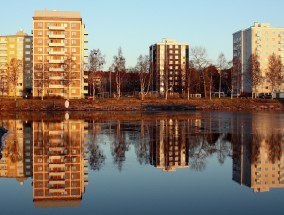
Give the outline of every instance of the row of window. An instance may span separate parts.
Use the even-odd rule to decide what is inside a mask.
[[[58,26],[59,27],[63,27],[67,28],[68,27],[68,23],[62,23],[59,25],[54,24],[56,23],[46,23],[46,26],[49,27]],[[76,28],[77,27],[77,23],[71,23],[71,28]],[[37,22],[37,26],[39,27],[43,27],[43,23],[41,22]]]
[[[68,32],[66,31],[61,32],[61,34],[54,34],[54,32],[52,31],[47,31],[47,34],[45,35],[63,35],[67,36],[68,34]],[[43,34],[43,31],[37,31],[37,35],[40,36],[44,35]],[[78,32],[79,33],[81,32],[77,31],[79,32],[73,31],[71,33],[72,36],[76,36]]]
[[[72,46],[73,45],[77,44],[77,40],[73,39],[71,41]],[[38,44],[42,44],[43,42],[43,40],[41,39],[37,39]],[[52,40],[47,40],[47,43],[51,43],[54,41]],[[64,44],[67,44],[68,42],[68,40],[63,40]],[[27,46],[26,47],[27,49]]]

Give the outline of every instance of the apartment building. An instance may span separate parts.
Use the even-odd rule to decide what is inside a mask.
[[[188,66],[189,56],[189,43],[179,43],[174,40],[170,39],[163,39],[162,41],[150,46],[150,53],[151,69],[153,76],[152,90],[160,92],[163,96],[167,90],[170,93],[180,93],[185,92],[186,80],[186,71]]]
[[[88,79],[84,74],[85,66],[87,62],[88,53],[83,52],[89,48],[85,44],[89,41],[85,36],[89,34],[85,30],[85,26],[82,22],[82,19],[79,12],[55,11],[43,10],[45,11],[35,11],[33,19],[33,41],[34,39],[33,50],[34,61],[33,68],[33,84],[34,88],[33,93],[33,97],[54,96],[60,96],[66,98],[82,98],[87,91],[88,82],[84,80]]]
[[[0,36],[0,94],[4,96],[23,96],[25,92],[30,92],[32,89],[32,63],[33,59],[32,54],[32,36],[30,36],[21,29],[14,35],[4,36]],[[17,66],[13,68],[17,70],[11,71],[13,70],[10,66],[10,73],[8,69],[13,58],[17,61]],[[10,80],[12,76],[15,81]],[[8,80],[8,75],[10,77]]]
[[[240,77],[234,77],[239,79],[239,83],[235,87],[235,91],[244,92],[252,92],[251,82],[247,80],[247,74],[248,61],[251,55],[254,54],[258,55],[263,78],[265,76],[267,69],[269,56],[274,53],[280,56],[283,63],[284,51],[284,28],[273,28],[267,23],[259,23],[255,22],[254,25],[244,30],[236,31],[238,32],[233,33],[233,57],[239,60],[241,68]],[[264,79],[262,83],[257,86],[257,93],[271,93],[271,85],[267,79]],[[282,85],[278,91],[284,91],[284,85]]]
[[[85,136],[85,122],[79,120],[75,121],[69,120],[59,122],[39,121],[33,122],[33,187],[33,196],[35,207],[75,206],[77,206],[81,203],[82,196],[85,191],[85,187],[88,183],[87,179],[88,175],[85,171],[89,168],[85,164],[87,163],[84,140]]]

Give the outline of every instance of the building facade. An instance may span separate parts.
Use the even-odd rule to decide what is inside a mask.
[[[15,35],[5,36],[0,36],[0,94],[4,96],[23,96],[27,92],[31,91],[32,87],[32,63],[33,59],[32,54],[32,36],[27,35],[23,30],[19,30]],[[17,71],[10,71],[13,70],[10,66],[12,59],[17,60],[18,64],[15,68]],[[15,81],[11,81],[12,77]]]
[[[244,92],[252,92],[251,81],[247,81],[247,75],[248,61],[251,55],[254,54],[258,55],[262,76],[265,77],[267,69],[268,63],[268,58],[274,53],[280,56],[283,63],[284,51],[284,28],[274,28],[270,27],[270,24],[264,23],[259,23],[255,22],[254,25],[249,28],[233,33],[233,57],[239,60],[240,66],[240,77],[234,77],[239,79],[238,84],[235,85],[235,91]],[[271,85],[268,80],[264,78],[262,83],[257,86],[257,93],[271,93]],[[284,90],[284,86],[281,86],[280,92]]]
[[[152,90],[160,92],[163,96],[167,90],[170,93],[181,93],[185,91],[186,81],[186,71],[188,66],[189,56],[189,43],[179,43],[174,40],[164,39],[160,42],[150,46],[150,55],[151,69],[153,76]]]
[[[82,98],[87,91],[87,82],[83,80],[88,79],[84,74],[85,66],[87,63],[88,54],[83,51],[89,49],[85,44],[89,40],[84,36],[89,34],[85,30],[85,26],[82,22],[82,19],[79,12],[51,11],[43,10],[45,11],[35,11],[33,19],[33,54],[34,58],[33,71],[34,69],[33,78],[33,97],[54,96],[60,96],[66,98]]]

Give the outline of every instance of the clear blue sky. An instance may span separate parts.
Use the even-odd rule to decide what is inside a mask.
[[[5,1],[1,1],[0,35],[14,34],[18,29],[23,28],[26,32],[30,34],[32,27],[32,17],[35,10],[53,10],[80,11],[87,30],[89,33],[89,49],[98,48],[106,55],[107,64],[105,68],[106,70],[112,62],[113,56],[117,53],[118,47],[122,47],[123,54],[126,58],[127,66],[135,66],[137,57],[141,54],[148,54],[149,46],[159,41],[163,38],[168,38],[175,39],[179,42],[189,42],[191,47],[202,46],[206,48],[209,60],[215,63],[220,52],[223,52],[228,60],[232,58],[232,33],[250,27],[255,21],[260,22],[270,23],[272,27],[284,27],[284,15],[283,11],[284,5],[284,0],[237,0],[233,1],[229,0],[9,0]]]

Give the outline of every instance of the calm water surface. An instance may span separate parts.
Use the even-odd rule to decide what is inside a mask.
[[[61,113],[0,113],[0,126],[9,130],[2,137],[0,168],[0,209],[2,214],[161,214],[282,214],[284,209],[283,201],[284,197],[284,114],[279,113],[192,112],[144,113],[98,113]]]

